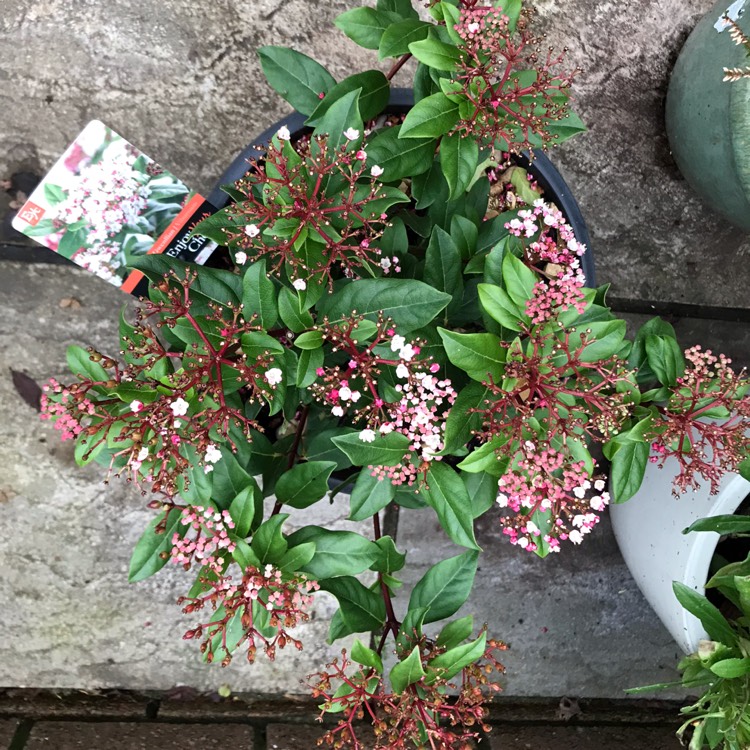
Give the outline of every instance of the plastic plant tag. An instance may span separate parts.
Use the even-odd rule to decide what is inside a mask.
[[[201,219],[217,210],[212,205],[100,121],[91,121],[41,182],[18,213],[12,224],[15,229],[121,289],[137,295],[145,293],[146,283],[143,274],[128,267],[134,258],[147,254],[163,253],[190,262],[203,264],[217,246],[215,242],[199,236],[191,236],[192,227]]]

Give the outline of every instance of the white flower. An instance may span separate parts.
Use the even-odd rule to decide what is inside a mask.
[[[402,363],[397,366],[396,373],[397,377],[403,379],[407,379],[409,376],[409,369]]]
[[[383,174],[384,170],[383,168],[377,165],[373,165],[371,168],[370,172],[371,176],[375,177],[379,177]]]
[[[189,403],[181,397],[179,397],[169,405],[175,417],[180,416],[186,415],[189,408]]]
[[[586,521],[586,517],[580,514],[575,516],[572,520],[572,525],[580,529],[584,525]]]
[[[213,471],[214,469],[213,465],[212,465],[209,464],[204,466],[204,473],[207,474]]]
[[[387,258],[382,258],[379,263],[380,267],[384,270],[386,270],[386,271],[390,269],[392,265],[392,263],[390,259],[386,257]]]
[[[284,140],[288,141],[291,137],[291,134],[287,126],[282,126],[277,132],[277,136],[280,140]]]
[[[416,352],[411,344],[407,344],[401,348],[399,352],[399,356],[403,359],[409,361],[415,356]]]
[[[359,439],[364,442],[369,443],[373,443],[376,437],[376,433],[370,429],[364,429],[359,434]]]
[[[594,489],[599,492],[601,492],[605,487],[606,486],[604,480],[599,479],[594,482]]]
[[[585,487],[581,486],[573,489],[573,493],[577,498],[582,499],[584,498],[586,492]]]
[[[354,403],[358,402],[359,401],[361,397],[361,393],[358,391],[352,391],[350,398],[350,400]]]
[[[139,413],[143,408],[143,403],[138,400],[134,400],[130,403],[129,407],[133,413]]]
[[[173,427],[176,429],[180,428],[182,426],[182,422],[180,420],[176,419],[174,419],[173,423]]]
[[[540,530],[536,524],[532,521],[527,521],[526,525],[527,532],[530,534],[539,535],[540,534]]]
[[[534,443],[530,440],[526,440],[524,444],[526,449],[530,452],[534,452],[536,447]]]
[[[282,382],[283,378],[283,371],[279,368],[271,368],[264,373],[264,377],[267,383],[272,386],[276,385]]]
[[[332,415],[338,417],[342,417],[344,413],[344,411],[342,407],[337,405],[333,407],[331,411]]]
[[[582,543],[583,539],[583,535],[579,530],[575,529],[569,533],[569,538],[571,542],[577,545]]]
[[[257,225],[253,224],[248,224],[250,225],[246,225],[244,231],[247,236],[253,238],[257,236],[261,232]]]
[[[292,286],[299,291],[304,291],[307,287],[305,280],[301,279],[296,279],[292,282]]]
[[[339,393],[340,398],[346,401],[351,400],[352,392],[348,386],[344,386],[340,388]]]
[[[529,546],[529,542],[530,543],[528,538],[524,536],[517,539],[517,545],[525,549]]]
[[[235,253],[235,260],[236,264],[240,265],[244,265],[246,263],[248,256],[244,251],[240,251]]]
[[[391,341],[390,346],[391,350],[395,352],[399,350],[404,346],[406,342],[404,337],[399,335],[394,335]]]
[[[467,30],[469,33],[474,34],[478,32],[481,25],[477,22],[473,22],[467,25]]]
[[[207,462],[212,463],[216,463],[221,460],[222,456],[221,452],[217,446],[213,444],[209,444],[206,449],[205,455],[204,457]]]
[[[141,462],[145,460],[149,457],[149,453],[148,448],[144,447],[142,447],[139,452],[138,456],[137,457],[137,461]]]
[[[347,140],[352,141],[358,139],[360,135],[360,131],[356,129],[352,128],[348,128],[343,134]]]

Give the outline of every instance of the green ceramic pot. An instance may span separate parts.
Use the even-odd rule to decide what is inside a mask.
[[[712,208],[738,227],[750,232],[750,78],[733,83],[723,82],[723,68],[745,67],[750,64],[743,47],[735,45],[721,20],[727,11],[750,37],[750,0],[720,0],[698,24],[684,45],[674,69],[668,90],[666,116],[667,131],[672,152],[680,170],[690,184]]]

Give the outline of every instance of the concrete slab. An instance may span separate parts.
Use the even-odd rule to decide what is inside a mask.
[[[186,0],[165,0],[156,7],[148,0],[78,3],[73,0],[19,0],[2,8],[0,29],[0,178],[22,167],[46,170],[89,119],[101,118],[195,187],[207,190],[238,151],[288,109],[263,81],[255,51],[264,44],[290,45],[322,61],[339,80],[353,72],[378,65],[375,54],[358,49],[330,24],[335,16],[352,5],[346,0],[314,3],[309,0],[219,0],[206,6]],[[628,3],[594,0],[538,0],[539,18],[551,44],[570,47],[569,64],[583,68],[575,88],[578,109],[591,130],[552,154],[582,206],[592,232],[600,280],[612,282],[617,295],[748,307],[749,240],[707,211],[686,186],[672,161],[664,132],[663,111],[668,76],[680,46],[697,19],[713,5],[713,0],[633,0]]]
[[[673,728],[641,728],[637,727],[615,728],[581,727],[552,728],[548,727],[495,727],[490,735],[490,750],[599,750],[604,747],[608,750],[676,750],[682,746],[676,737]]]
[[[7,748],[14,736],[19,722],[14,720],[2,720],[0,723],[0,747]]]

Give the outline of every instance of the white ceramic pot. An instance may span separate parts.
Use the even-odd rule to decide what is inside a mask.
[[[682,608],[673,593],[672,582],[677,580],[699,592],[704,593],[710,563],[720,537],[712,532],[682,534],[683,530],[700,518],[734,513],[750,492],[750,483],[737,474],[724,475],[718,495],[710,495],[708,486],[704,483],[699,490],[675,498],[672,494],[672,481],[678,472],[676,459],[669,458],[662,470],[653,464],[648,465],[642,487],[636,495],[625,503],[611,506],[611,518],[617,542],[630,571],[648,602],[685,653],[697,651],[698,642],[708,637],[699,620]]]

